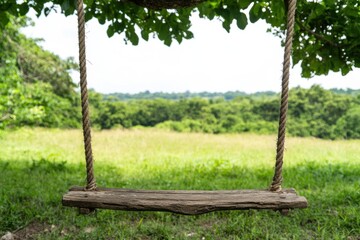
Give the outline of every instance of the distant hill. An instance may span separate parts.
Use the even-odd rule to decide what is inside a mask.
[[[240,91],[230,91],[222,93],[223,92],[192,92],[188,91],[184,92],[174,93],[156,92],[152,93],[148,91],[133,94],[127,93],[119,93],[103,94],[104,100],[117,100],[124,101],[138,99],[156,99],[158,98],[170,100],[174,100],[194,98],[204,98],[209,99],[222,98],[226,100],[232,100],[237,97],[242,97],[246,96],[255,97],[267,97],[276,96],[277,93],[270,91],[262,92],[258,92],[250,94]]]
[[[184,92],[174,92],[170,93],[164,92],[155,92],[146,91],[132,94],[128,93],[118,93],[102,94],[104,99],[110,101],[124,101],[140,99],[158,99],[158,98],[170,100],[175,100],[195,98],[199,98],[212,99],[221,98],[227,100],[232,100],[237,97],[243,97],[260,98],[273,97],[278,95],[278,93],[271,91],[267,91],[251,93],[247,93],[240,91],[216,92],[206,92],[208,91],[200,92],[192,92],[188,91]],[[329,90],[337,94],[352,95],[352,96],[360,94],[360,90],[350,89],[340,89],[334,88]]]
[[[333,88],[335,89],[331,89],[329,90],[337,94],[353,95],[359,95],[360,93],[360,89],[339,89]]]

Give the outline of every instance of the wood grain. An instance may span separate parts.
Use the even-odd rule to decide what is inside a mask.
[[[294,189],[286,189],[281,192],[271,192],[267,190],[233,190],[211,191],[196,191],[174,190],[161,190],[157,191],[151,190],[142,190],[120,189],[100,188],[95,191],[84,191],[82,187],[73,187],[63,197],[62,202],[64,206],[83,208],[97,208],[119,210],[146,211],[164,211],[190,215],[194,215],[206,213],[214,211],[225,210],[256,209],[282,209],[307,208],[307,200],[303,197],[297,195]]]

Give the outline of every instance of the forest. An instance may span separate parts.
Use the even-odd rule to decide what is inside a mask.
[[[199,132],[219,134],[224,133],[240,133],[247,132],[265,134],[274,134],[277,130],[279,99],[279,94],[272,92],[268,92],[249,94],[239,91],[234,91],[223,93],[193,93],[189,92],[179,93],[151,93],[147,91],[136,94],[119,93],[109,94],[102,94],[92,90],[90,94],[91,114],[92,125],[96,129],[151,127],[181,132]],[[81,123],[79,90],[77,84],[70,78],[70,72],[78,70],[76,62],[72,58],[64,60],[40,47],[38,39],[29,39],[19,32],[21,28],[31,23],[29,19],[23,18],[12,18],[5,28],[1,29],[0,54],[0,129],[13,129],[23,126],[57,128],[79,128]],[[353,139],[360,138],[360,92],[356,90],[344,90],[338,89],[326,90],[319,86],[314,86],[309,89],[305,89],[298,87],[290,90],[288,133],[292,136],[298,136],[303,137],[310,136],[327,139]]]

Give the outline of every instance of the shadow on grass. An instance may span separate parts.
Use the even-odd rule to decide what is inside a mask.
[[[76,217],[76,211],[61,206],[61,197],[71,185],[83,185],[85,181],[85,168],[83,164],[71,164],[42,159],[26,162],[12,162],[0,160],[0,170],[1,174],[0,183],[0,236],[7,231],[11,231],[27,224],[34,220],[60,226],[57,232],[47,235],[49,239],[57,239],[61,234],[61,229],[65,229],[69,232],[67,236],[74,236],[78,239],[87,238],[87,234],[78,231],[88,225],[101,226],[108,231],[108,236],[114,237],[161,238],[166,239],[181,233],[197,239],[201,236],[217,236],[221,238],[222,234],[226,234],[226,238],[237,236],[253,238],[259,238],[275,236],[283,231],[282,227],[289,227],[289,232],[283,236],[293,236],[309,238],[326,237],[333,237],[335,233],[341,236],[359,236],[360,217],[355,211],[359,209],[360,197],[360,166],[338,165],[325,165],[312,163],[284,169],[284,188],[292,187],[309,200],[309,209],[295,211],[290,218],[284,218],[270,211],[257,212],[252,210],[234,213],[229,211],[206,214],[201,216],[187,217],[166,213],[151,213],[99,211],[96,217]],[[273,174],[271,169],[252,169],[236,166],[217,160],[205,166],[189,166],[178,169],[158,169],[145,170],[135,176],[130,177],[124,173],[122,168],[108,165],[98,165],[96,170],[99,186],[141,189],[203,189],[207,190],[232,189],[264,189],[269,185]],[[95,239],[101,239],[103,231],[99,228],[90,235]],[[118,232],[119,227],[124,227],[123,232]],[[199,229],[194,230],[194,224],[198,225]],[[180,231],[175,225],[181,224]],[[261,224],[257,229],[253,226],[257,224]],[[70,226],[76,226],[72,231]],[[280,227],[277,222],[281,222]]]

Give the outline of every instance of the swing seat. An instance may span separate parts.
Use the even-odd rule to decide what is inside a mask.
[[[73,187],[63,196],[62,203],[64,206],[75,207],[82,209],[94,209],[98,208],[105,209],[121,210],[140,211],[162,211],[171,212],[188,215],[196,215],[221,210],[261,209],[285,210],[297,208],[306,208],[308,204],[306,198],[297,195],[294,189],[284,189],[279,192],[273,192],[266,190],[222,190],[218,191],[178,190],[137,190],[127,189],[99,188],[94,191],[85,191],[83,187]]]

